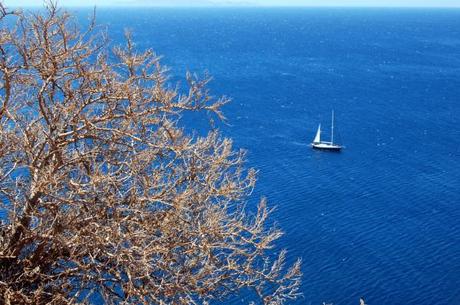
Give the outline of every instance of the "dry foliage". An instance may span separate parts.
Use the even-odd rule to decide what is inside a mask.
[[[196,304],[219,303],[247,288],[253,290],[254,302],[266,304],[280,304],[299,295],[300,262],[284,270],[285,251],[272,261],[268,258],[274,242],[281,234],[278,229],[268,228],[265,223],[270,212],[263,200],[252,216],[245,212],[244,204],[255,183],[255,172],[243,168],[244,154],[233,150],[231,141],[212,131],[205,137],[192,137],[177,126],[181,116],[185,111],[209,111],[222,118],[220,109],[228,100],[211,98],[206,88],[208,82],[187,74],[188,92],[184,94],[168,85],[165,71],[153,51],[137,52],[128,34],[125,46],[110,49],[104,34],[91,23],[87,32],[80,31],[73,17],[50,4],[44,12],[35,14],[9,11],[0,4],[0,207],[6,214],[0,222],[0,304],[85,304],[100,300],[107,304]]]

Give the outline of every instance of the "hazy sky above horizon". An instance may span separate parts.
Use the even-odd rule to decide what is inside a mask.
[[[365,6],[389,7],[460,7],[460,0],[60,0],[58,2],[60,6],[148,6],[169,6],[173,7],[178,6],[356,6],[367,7]],[[42,0],[5,0],[4,3],[8,6],[42,6]]]

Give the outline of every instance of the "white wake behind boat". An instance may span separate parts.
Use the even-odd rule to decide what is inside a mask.
[[[335,151],[340,151],[342,148],[342,146],[336,143],[334,143],[334,111],[332,111],[331,136],[331,140],[329,141],[321,141],[321,124],[319,124],[316,135],[312,143],[311,144],[312,148],[317,149]]]

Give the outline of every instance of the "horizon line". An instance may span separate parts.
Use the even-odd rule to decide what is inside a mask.
[[[203,5],[113,5],[101,4],[99,5],[61,5],[58,7],[67,8],[92,8],[96,7],[113,8],[403,8],[407,9],[414,8],[412,9],[423,8],[451,8],[460,8],[460,5],[243,5]],[[12,5],[6,7],[17,8],[29,8],[46,7],[42,4],[38,5],[28,5],[24,6]]]

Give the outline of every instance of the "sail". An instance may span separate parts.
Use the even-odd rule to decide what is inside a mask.
[[[321,134],[321,124],[319,124],[317,132],[315,137],[313,141],[313,143],[320,143],[321,139],[320,140]]]

